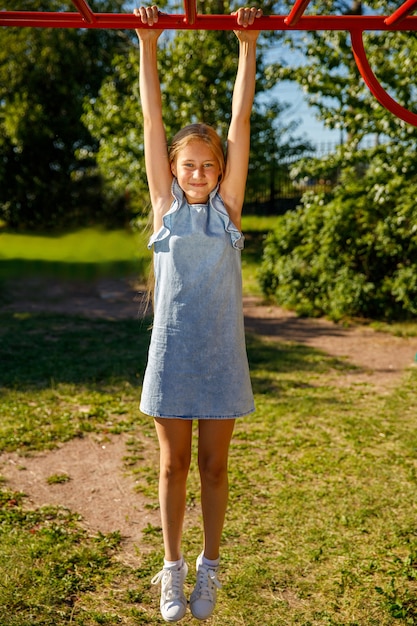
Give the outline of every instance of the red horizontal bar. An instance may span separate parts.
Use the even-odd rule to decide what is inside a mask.
[[[417,8],[417,0],[408,0],[402,4],[395,12],[385,19],[385,23],[389,26],[391,26],[398,23],[413,12],[414,9]]]
[[[417,127],[417,114],[406,109],[390,97],[375,77],[367,59],[363,43],[363,31],[417,31],[417,17],[409,15],[417,4],[417,0],[408,0],[395,12],[389,16],[314,16],[306,17],[302,15],[308,4],[308,0],[297,0],[289,16],[264,16],[256,20],[256,23],[248,28],[257,30],[340,31],[349,31],[351,35],[353,52],[357,66],[369,89],[384,107],[398,117]],[[38,12],[0,11],[0,26],[67,28],[92,28],[121,29],[152,28],[141,24],[137,16],[130,14],[115,14],[93,13],[85,0],[72,0],[74,5],[79,9],[79,13],[61,12]],[[168,29],[232,30],[239,28],[235,16],[228,15],[195,15],[195,0],[184,0],[186,15],[160,15],[157,28]]]
[[[258,30],[273,30],[288,31],[295,30],[320,31],[324,30],[337,31],[386,31],[390,30],[401,31],[417,31],[417,16],[408,16],[399,23],[390,26],[385,23],[387,16],[302,16],[295,25],[288,25],[285,20],[287,16],[279,15],[277,16],[264,16],[257,19],[254,25],[247,28]],[[121,14],[95,13],[95,23],[89,23],[85,22],[79,13],[61,12],[32,12],[0,11],[0,26],[70,28],[135,29],[141,23],[138,17],[131,14]],[[223,30],[237,30],[236,16],[227,15],[197,15],[194,24],[189,24],[185,15],[180,14],[160,15],[157,27],[168,30],[178,29]]]

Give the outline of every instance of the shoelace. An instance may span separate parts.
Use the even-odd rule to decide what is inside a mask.
[[[198,569],[197,577],[197,581],[195,591],[196,595],[200,598],[206,600],[213,601],[213,589],[215,585],[219,590],[222,586],[217,577],[216,571],[215,570],[200,566]]]
[[[151,584],[156,585],[162,581],[163,592],[166,598],[167,599],[171,600],[180,598],[182,595],[182,571],[180,570],[163,569],[155,575],[151,580]]]

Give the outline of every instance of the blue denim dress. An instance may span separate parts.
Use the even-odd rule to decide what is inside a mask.
[[[155,291],[154,296],[154,319],[140,406],[141,412],[156,417],[193,419],[229,419],[252,413],[254,406],[245,342],[242,302],[241,255],[244,237],[231,221],[217,188],[211,193],[207,204],[188,204],[182,190],[174,178],[172,189],[174,200],[169,211],[165,214],[162,228],[150,238],[149,247],[154,246]]]

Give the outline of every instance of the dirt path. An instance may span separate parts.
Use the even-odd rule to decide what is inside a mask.
[[[330,355],[344,359],[359,369],[346,372],[338,383],[352,384],[365,382],[372,385],[381,393],[388,391],[398,383],[406,368],[416,364],[417,350],[417,338],[403,338],[376,331],[364,326],[343,327],[324,319],[299,318],[293,313],[276,306],[262,305],[257,298],[244,298],[245,325],[248,331],[256,333],[271,340],[300,343],[316,348]]]
[[[119,530],[124,538],[124,558],[134,557],[134,545],[140,541],[142,531],[148,524],[159,525],[159,513],[147,508],[145,499],[134,490],[134,478],[124,470],[123,458],[126,454],[125,436],[102,439],[95,437],[74,440],[50,452],[23,458],[15,454],[1,454],[0,459],[0,472],[10,488],[28,494],[28,505],[33,507],[48,504],[59,504],[79,513],[92,533],[99,531],[106,533]],[[278,307],[264,305],[256,298],[244,297],[245,322],[247,330],[273,341],[296,342],[319,349],[331,355],[345,359],[359,368],[339,377],[341,384],[369,383],[383,393],[397,384],[405,369],[413,364],[417,350],[417,338],[409,339],[397,338],[362,327],[343,328],[326,320],[302,319]],[[137,318],[143,310],[143,288],[128,280],[99,280],[93,284],[35,279],[22,282],[15,281],[9,285],[6,304],[1,308],[6,311],[46,311],[60,313],[87,315],[94,318]],[[67,474],[71,479],[66,483],[50,485],[46,479],[55,474]],[[147,454],[157,463],[157,452],[155,442],[148,442]]]

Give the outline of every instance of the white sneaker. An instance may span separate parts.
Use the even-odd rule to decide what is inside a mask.
[[[151,583],[155,585],[161,583],[161,590],[160,609],[163,619],[168,622],[173,622],[181,620],[185,615],[187,607],[187,601],[183,589],[184,582],[188,572],[188,567],[184,560],[181,569],[164,568],[152,579]]]
[[[217,568],[212,568],[203,564],[201,554],[197,559],[196,563],[197,579],[196,585],[190,597],[190,608],[193,615],[196,619],[203,620],[208,619],[212,614],[216,605],[217,589],[221,589],[221,584],[217,578]]]

